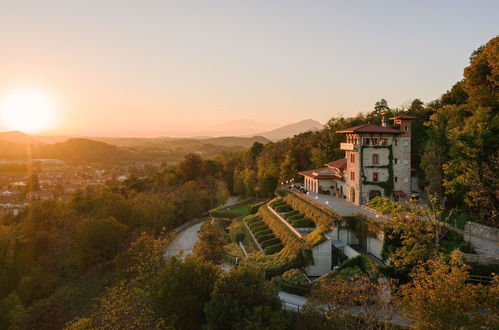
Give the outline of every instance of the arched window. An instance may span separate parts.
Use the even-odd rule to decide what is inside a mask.
[[[373,172],[372,175],[372,181],[374,182],[378,182],[379,180],[379,176],[378,172]]]
[[[372,164],[375,165],[379,165],[379,155],[377,154],[373,154],[372,157]]]

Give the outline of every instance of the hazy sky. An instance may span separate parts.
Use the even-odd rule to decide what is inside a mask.
[[[201,134],[224,128],[216,126],[228,121],[249,118],[259,123],[254,131],[308,118],[325,122],[334,114],[350,115],[370,109],[379,98],[386,98],[391,106],[399,106],[417,97],[426,102],[438,97],[460,79],[471,52],[499,33],[499,1],[254,1],[207,1],[100,0],[96,1],[0,0],[0,94],[19,87],[28,87],[42,90],[54,97],[60,105],[60,117],[50,134],[72,133],[94,135],[158,135]]]

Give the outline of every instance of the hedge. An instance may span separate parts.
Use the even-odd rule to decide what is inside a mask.
[[[275,238],[265,240],[260,243],[262,247],[262,248],[266,249],[265,248],[275,245],[279,244],[283,245],[282,244],[279,239],[274,237]]]
[[[286,219],[290,222],[294,222],[293,221],[305,218],[305,216],[303,214],[299,213],[297,214],[292,216]]]
[[[260,235],[264,235],[272,233],[272,231],[267,227],[265,227],[265,228],[253,231],[252,231],[255,235],[256,236]]]
[[[264,201],[257,203],[249,206],[249,210],[250,214],[256,214],[259,208],[267,203],[265,202],[267,201]]]
[[[331,227],[334,222],[342,221],[340,217],[329,209],[323,206],[313,203],[312,201],[306,200],[306,197],[298,196],[295,192],[291,191],[291,192],[285,195],[284,200],[296,210],[303,214],[314,221],[318,225],[322,225],[327,227]]]
[[[289,212],[287,212],[281,215],[285,218],[288,219],[290,218],[288,217],[292,217],[292,216],[300,214],[299,211],[295,210]]]
[[[281,205],[274,207],[274,210],[277,212],[281,213],[293,211],[293,208],[290,206],[286,204],[287,205]]]
[[[310,228],[315,227],[315,223],[311,220],[308,218],[301,218],[303,219],[298,219],[293,221],[292,224],[293,227],[298,228]]]
[[[273,239],[277,237],[271,232],[269,233],[264,234],[260,235],[256,235],[255,233],[255,236],[259,242],[264,241],[268,239]]]
[[[275,254],[283,249],[283,245],[280,243],[275,245],[269,246],[263,250],[265,251],[264,252],[269,255]]]
[[[289,246],[293,251],[297,251],[304,247],[304,242],[294,233],[273,213],[266,207],[261,207],[258,213],[262,219],[267,225],[281,241],[285,246]]]
[[[256,224],[251,226],[250,224],[250,228],[253,233],[261,232],[259,231],[265,230],[267,229],[267,225],[263,223],[261,224]]]

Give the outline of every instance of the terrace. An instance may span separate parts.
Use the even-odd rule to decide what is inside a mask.
[[[294,189],[288,190],[295,195],[327,208],[336,214],[340,216],[347,216],[355,214],[361,214],[376,220],[383,220],[387,217],[376,212],[376,211],[365,206],[360,206],[347,201],[344,199],[333,196],[333,195],[309,192],[305,194]]]

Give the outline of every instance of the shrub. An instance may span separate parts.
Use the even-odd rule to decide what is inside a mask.
[[[401,204],[397,202],[384,197],[383,197],[378,196],[368,201],[368,206],[374,209],[383,214],[388,214],[388,215],[397,210],[401,208]]]
[[[274,238],[263,241],[261,243],[262,248],[266,248],[274,245],[281,244],[280,240],[274,237]]]
[[[287,219],[292,216],[299,214],[300,214],[299,211],[296,210],[292,210],[294,211],[287,212],[283,214],[283,217]]]
[[[341,220],[341,218],[329,209],[323,206],[314,203],[306,199],[306,197],[300,196],[296,193],[292,192],[287,194],[283,199],[296,210],[303,214],[307,217],[313,220],[316,224],[325,226],[329,228],[332,226],[333,222],[337,222]]]
[[[267,203],[265,202],[267,201],[263,201],[252,205],[250,205],[249,210],[250,214],[256,214],[259,208]]]
[[[293,221],[301,219],[305,217],[303,214],[299,213],[297,214],[292,216],[286,219],[290,222],[294,222]]]
[[[264,228],[266,229],[261,229],[257,231],[252,231],[256,237],[263,235],[270,234],[272,234],[272,231],[266,227]]]
[[[255,236],[259,242],[266,241],[264,240],[272,239],[276,238],[275,235],[271,232],[263,235],[255,235]]]
[[[266,223],[254,223],[248,226],[250,227],[250,228],[254,233],[259,231],[262,230],[266,229],[268,227],[264,224]]]
[[[281,205],[274,207],[275,211],[281,213],[285,212],[289,212],[293,210],[292,207],[286,204],[285,205]]]
[[[315,223],[311,220],[307,218],[303,218],[301,219],[295,220],[292,222],[292,226],[296,228],[310,228],[315,227]]]
[[[268,247],[264,249],[265,254],[272,255],[270,254],[274,254],[282,250],[283,249],[283,245],[280,243],[275,245],[269,246]]]

